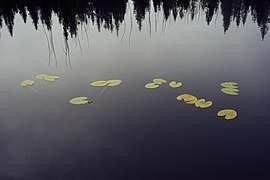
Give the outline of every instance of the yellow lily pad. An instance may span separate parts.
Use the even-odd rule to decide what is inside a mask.
[[[77,97],[75,98],[74,98],[69,101],[71,104],[80,105],[91,103],[92,102],[88,100],[88,97]]]
[[[195,104],[197,102],[197,98],[191,101],[186,102],[186,104]]]
[[[225,88],[237,89],[238,87],[239,86],[229,85],[221,85]]]
[[[43,78],[49,75],[46,74],[39,74],[35,76],[36,78],[42,80],[40,79],[45,79]]]
[[[197,102],[197,98],[195,96],[188,94],[184,94],[177,96],[177,100],[186,102],[188,104],[193,104]]]
[[[45,80],[49,82],[55,82],[57,80],[52,76],[45,76],[44,79]]]
[[[56,80],[61,78],[58,76],[48,76]]]
[[[109,80],[106,82],[108,86],[112,87],[120,85],[122,82],[121,80]]]
[[[225,83],[221,83],[221,86],[226,87],[235,86],[239,83],[233,82],[223,82]]]
[[[155,83],[149,83],[145,85],[145,88],[150,89],[154,89],[159,87],[159,85]]]
[[[153,78],[153,82],[160,85],[160,84],[165,83],[166,83],[168,82],[164,79],[159,78],[155,78],[154,80]]]
[[[226,120],[231,120],[237,117],[237,112],[235,110],[229,109],[224,109],[226,110],[222,110],[217,113],[217,116],[223,117],[224,116]]]
[[[203,108],[207,108],[211,106],[212,106],[213,102],[211,101],[207,101],[204,99],[199,99],[195,104],[196,107]]]
[[[32,80],[23,80],[25,81],[21,82],[21,86],[24,87],[32,86],[34,83],[34,81]]]
[[[183,85],[182,82],[179,82],[173,81],[169,83],[169,86],[173,88],[177,88],[182,86]]]
[[[221,91],[226,94],[231,95],[239,95],[239,92],[238,94],[239,90],[238,89],[224,88],[222,88]]]
[[[92,85],[90,86],[99,87],[107,86],[107,81],[103,80],[99,80],[101,81],[96,81],[90,84]]]

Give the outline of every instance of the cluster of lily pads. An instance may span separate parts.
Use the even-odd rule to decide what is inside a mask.
[[[39,74],[35,76],[36,78],[40,80],[44,80],[50,82],[54,82],[59,79],[61,78],[58,76],[43,74]],[[25,87],[32,86],[34,85],[35,81],[33,80],[25,80],[21,82],[21,86]]]
[[[222,85],[220,86],[224,87],[220,90],[224,93],[230,95],[239,95],[239,93],[240,89],[239,91],[237,84],[239,83],[233,82],[225,82],[220,84]]]
[[[193,95],[187,94],[183,94],[178,96],[177,95],[177,100],[182,101],[183,101],[187,104],[193,104],[198,108],[203,108],[201,109],[207,108],[211,106],[212,106],[213,102],[211,101],[207,101],[204,99],[196,99],[198,98]]]
[[[192,104],[199,108],[203,109],[211,107],[214,103],[211,101],[206,101],[206,99],[199,99],[195,96],[190,94],[183,94],[176,97],[177,101],[182,101],[186,104]],[[104,91],[107,87],[114,87],[119,85],[123,82],[122,81],[117,79],[112,79],[114,80],[101,80],[93,82],[90,85],[94,87],[106,87],[102,90]],[[236,82],[225,82],[221,83],[222,88],[221,90],[223,93],[231,95],[238,95],[239,90]],[[231,120],[237,117],[237,113],[235,110],[231,109],[223,109],[223,110],[218,111],[217,116],[223,117],[227,120]],[[149,83],[145,85],[145,88],[150,89],[155,89],[159,87],[159,86],[167,83],[168,81],[164,79],[160,78],[155,78]],[[73,98],[69,101],[71,104],[78,105],[82,105],[92,103],[94,102],[90,100],[89,101],[88,97],[82,96]],[[50,82],[54,82],[60,78],[59,76],[55,76],[44,74],[39,74],[35,76],[35,77],[40,80],[44,80]],[[181,82],[172,81],[168,84],[172,88],[178,88],[182,86],[184,84]],[[31,86],[35,83],[34,82],[33,80],[23,80],[25,81],[21,82],[21,86],[26,87]]]
[[[151,82],[146,84],[145,87],[145,88],[150,89],[155,89],[159,87],[161,85],[167,83],[167,80],[160,78],[156,78]],[[184,84],[181,82],[171,81],[169,84],[170,87],[173,88],[177,88],[182,86]]]
[[[201,108],[203,109],[211,107],[213,104],[213,102],[211,101],[206,101],[206,99],[199,99],[195,96],[190,94],[184,94],[177,96],[177,100],[185,102],[187,104],[194,104],[197,108]],[[220,90],[226,94],[234,95],[238,95],[239,90],[236,82],[225,82],[220,85],[225,88]],[[217,116],[222,117],[223,117],[227,120],[231,120],[237,117],[237,113],[235,110],[231,109],[223,109],[225,110],[220,110],[217,114]],[[145,85],[145,88],[150,89],[155,89],[159,87],[159,85],[166,83],[167,83],[167,80],[159,78],[157,78],[152,80],[154,81]],[[183,85],[182,82],[171,81],[169,84],[170,87],[175,88],[181,87]]]

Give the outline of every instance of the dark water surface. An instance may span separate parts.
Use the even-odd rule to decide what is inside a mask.
[[[0,69],[0,180],[121,180],[177,180],[181,179],[192,180],[228,180],[269,179],[270,153],[270,80],[270,37],[267,33],[270,16],[270,2],[251,0],[166,0],[99,1],[95,0],[19,1],[0,1]],[[199,109],[192,105],[187,105],[176,100],[177,95],[188,93],[213,101],[213,107],[206,109]],[[145,89],[144,85],[158,76],[170,80],[182,81],[184,85],[178,89],[171,89],[166,85],[154,90]],[[90,82],[103,79],[120,79],[124,82],[119,86],[106,89],[99,97],[102,88],[91,87]],[[226,81],[235,81],[239,83],[240,96],[230,96],[220,92],[220,83]],[[238,116],[235,120],[227,121],[215,115],[219,110],[228,108],[237,110]],[[68,100],[77,96],[86,96],[94,100],[93,104],[79,106],[71,105]],[[61,76],[60,81],[49,83],[35,79],[35,75],[40,73],[44,73]],[[32,88],[24,88],[19,85],[25,79],[36,80]]]

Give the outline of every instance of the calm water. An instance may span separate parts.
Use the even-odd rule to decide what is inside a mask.
[[[229,180],[268,179],[270,162],[270,110],[270,70],[270,36],[267,32],[270,18],[270,1],[219,0],[177,0],[163,1],[131,0],[98,1],[92,0],[68,1],[17,1],[0,2],[0,24],[1,28],[0,51],[0,180],[87,180],[177,180],[181,179],[194,180]],[[213,107],[206,109],[199,109],[192,105],[187,105],[176,100],[177,95],[188,93],[213,101]],[[154,90],[145,89],[144,85],[158,76],[170,80],[182,81],[184,85],[178,89],[171,89],[166,85]],[[107,89],[100,95],[102,88],[91,87],[90,82],[104,79],[120,79],[124,82],[119,86]],[[230,96],[220,92],[220,83],[226,81],[235,81],[239,83],[240,96]],[[219,110],[228,108],[237,110],[239,116],[231,122],[215,115]],[[79,106],[71,105],[68,100],[78,96],[86,96],[95,101],[93,104]],[[35,79],[35,74],[44,73],[61,76],[60,81],[49,83]],[[26,79],[36,80],[32,88],[21,88],[20,83]]]

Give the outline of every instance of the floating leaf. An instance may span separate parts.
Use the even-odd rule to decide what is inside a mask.
[[[103,80],[99,80],[101,81],[96,81],[92,83],[91,82],[91,86],[98,87],[107,86],[107,81]]]
[[[49,82],[55,82],[56,80],[57,79],[53,78],[53,76],[45,76],[44,79],[45,80]]]
[[[152,89],[158,88],[160,86],[158,84],[154,83],[149,83],[145,85],[145,88]]]
[[[168,82],[164,79],[159,78],[155,78],[154,80],[153,78],[153,82],[160,85],[160,84],[165,83],[166,83]]]
[[[91,103],[93,101],[89,101],[88,98],[89,97],[78,97],[74,98],[69,101],[71,104],[80,105]]]
[[[26,87],[31,86],[35,83],[34,82],[33,80],[24,80],[21,84],[21,86]]]
[[[122,82],[121,80],[109,80],[106,82],[108,86],[112,87],[120,85]]]
[[[239,93],[238,94],[239,90],[238,89],[224,88],[222,88],[221,91],[226,94],[233,95],[238,95]]]
[[[184,94],[177,96],[177,100],[186,102],[188,104],[193,104],[197,102],[197,98],[195,96],[188,94]]]
[[[175,81],[173,81],[169,83],[169,86],[173,88],[177,88],[182,86],[182,82],[178,82],[178,83]]]
[[[237,117],[237,112],[235,110],[229,109],[224,109],[226,110],[222,110],[217,113],[217,116],[223,117],[224,116],[226,120],[231,120]]]
[[[39,74],[35,76],[37,79],[45,79],[43,78],[49,75],[46,74]]]
[[[205,99],[201,99],[199,100],[195,103],[196,108],[197,107],[202,108],[207,108],[211,106],[212,106],[213,102],[212,104],[212,101],[206,101]]]
[[[221,85],[226,88],[237,89],[238,87],[239,86],[229,85]]]
[[[58,76],[49,76],[54,79],[56,80],[61,78]]]
[[[225,82],[220,84],[222,85],[220,86],[227,87],[235,86],[239,83],[233,82]]]
[[[186,102],[186,104],[195,104],[197,102],[197,98],[191,101]]]

